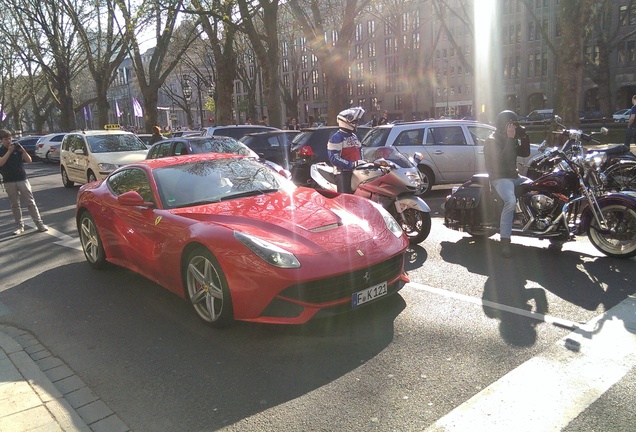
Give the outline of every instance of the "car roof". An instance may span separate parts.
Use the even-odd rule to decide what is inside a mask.
[[[245,156],[235,154],[221,153],[198,153],[198,154],[174,156],[152,159],[147,159],[126,165],[128,167],[143,165],[147,166],[153,170],[170,166],[176,166],[200,161],[220,159],[237,158],[245,158]]]
[[[123,134],[134,135],[132,132],[122,130],[102,129],[103,130],[75,130],[69,133],[77,133],[90,136],[103,135],[119,135]]]
[[[416,126],[421,125],[421,126],[440,125],[456,125],[460,124],[475,125],[483,125],[490,126],[490,125],[474,120],[448,119],[435,119],[433,120],[426,120],[412,121],[392,124],[388,124],[377,126],[371,129],[377,129],[396,128]]]

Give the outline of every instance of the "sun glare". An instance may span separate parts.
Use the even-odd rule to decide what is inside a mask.
[[[493,37],[498,29],[494,28],[495,24],[495,8],[496,0],[479,0],[478,5],[475,1],[474,11],[475,35],[474,62],[475,68],[474,74],[475,78],[475,84],[474,88],[475,98],[475,104],[474,111],[477,115],[478,119],[485,122],[489,120],[488,112],[491,112],[496,103],[494,90],[491,85],[497,81],[491,79],[496,72],[495,66],[497,63],[494,54],[490,48],[494,46]]]

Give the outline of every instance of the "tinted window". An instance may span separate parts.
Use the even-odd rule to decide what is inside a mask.
[[[419,129],[407,130],[401,132],[396,139],[394,145],[397,146],[408,146],[423,145],[423,137],[424,129],[420,127]]]
[[[155,202],[149,180],[145,172],[142,170],[135,168],[122,170],[108,177],[108,186],[113,193],[118,196],[129,191],[136,191],[143,197],[144,201],[151,202]]]
[[[494,132],[494,127],[493,129],[482,126],[468,126],[469,131],[475,144],[476,145],[483,146],[487,138]]]
[[[166,157],[171,156],[172,141],[168,141],[162,142],[153,145],[147,158],[150,159]]]
[[[465,137],[463,132],[461,126],[443,126],[439,127],[432,127],[428,128],[426,136],[426,145],[467,145]]]

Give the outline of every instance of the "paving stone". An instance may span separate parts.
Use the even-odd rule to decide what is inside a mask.
[[[86,387],[85,383],[81,379],[75,375],[74,375],[67,378],[60,380],[55,383],[55,387],[64,395],[84,387]]]
[[[75,374],[67,365],[61,365],[57,367],[46,371],[45,370],[45,375],[54,383],[62,379],[67,378]]]
[[[23,350],[25,351],[29,354],[31,355],[38,352],[45,350],[47,349],[41,344],[39,342],[38,344],[27,347]]]
[[[113,412],[100,400],[96,401],[82,407],[78,408],[77,407],[77,411],[87,424],[91,425],[91,424],[104,419],[109,416],[113,415]]]
[[[27,383],[23,382],[16,386],[4,387],[2,393],[0,400],[0,416],[5,416],[30,409],[42,404],[40,399],[30,386]]]
[[[31,358],[35,361],[45,358],[49,357],[52,355],[51,354],[48,350],[44,349],[46,350],[39,351],[32,354],[30,354]]]
[[[65,363],[57,357],[50,356],[42,359],[37,360],[36,363],[41,369],[42,370],[46,372],[48,370],[59,366]]]
[[[67,394],[64,397],[74,409],[91,403],[99,399],[87,386]]]
[[[104,419],[90,425],[93,432],[127,432],[130,430],[123,422],[119,417],[114,414]]]
[[[13,381],[18,381],[22,380],[22,377],[11,360],[5,355],[0,357],[0,386],[5,383],[9,383]]]
[[[44,406],[42,405],[37,407],[0,418],[0,431],[30,431],[39,428],[50,426],[52,430],[60,430],[52,416]]]

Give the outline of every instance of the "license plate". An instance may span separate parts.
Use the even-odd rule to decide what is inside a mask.
[[[356,307],[363,304],[387,294],[387,282],[384,282],[362,290],[352,294],[352,306]]]

